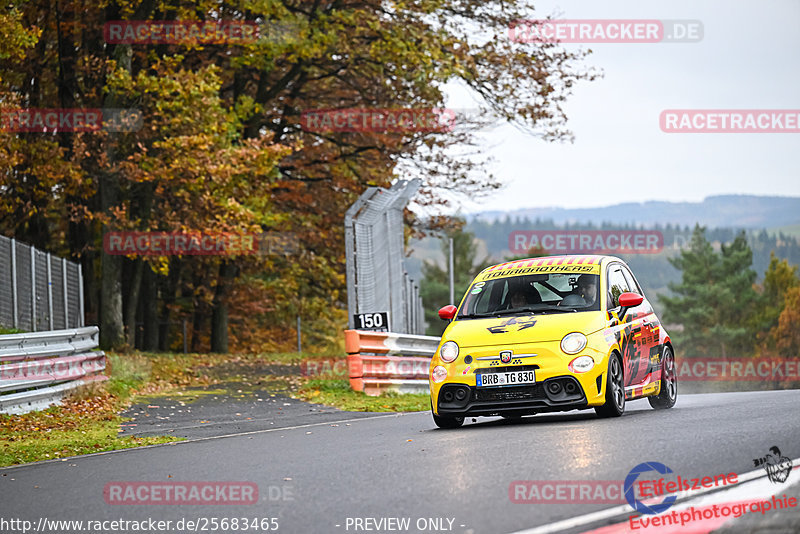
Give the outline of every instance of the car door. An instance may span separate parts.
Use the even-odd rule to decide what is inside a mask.
[[[619,342],[622,353],[624,375],[626,390],[626,397],[631,396],[627,388],[641,382],[647,374],[649,366],[643,351],[643,322],[642,305],[628,309],[621,320],[617,318],[621,310],[618,302],[619,296],[623,293],[632,291],[623,272],[623,266],[618,263],[612,263],[607,269],[607,306],[610,313],[619,320],[617,327],[619,331]]]
[[[642,295],[644,299],[640,307],[639,313],[641,314],[642,328],[642,335],[640,339],[642,347],[642,363],[648,367],[648,372],[654,372],[659,370],[660,357],[661,347],[659,342],[660,336],[660,323],[652,306],[645,296],[641,288],[636,281],[634,276],[626,266],[622,266],[622,271],[625,276],[631,291],[636,293]]]

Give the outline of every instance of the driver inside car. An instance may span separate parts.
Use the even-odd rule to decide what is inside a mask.
[[[539,292],[535,288],[531,287],[529,288],[519,288],[513,291],[509,300],[509,309],[520,308],[535,304],[538,304],[542,302]]]
[[[576,294],[583,298],[587,306],[594,304],[597,294],[597,277],[592,275],[584,274],[578,278],[577,285]]]

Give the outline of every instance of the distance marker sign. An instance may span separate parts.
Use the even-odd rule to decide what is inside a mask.
[[[388,312],[375,312],[371,313],[354,314],[354,320],[355,328],[361,330],[365,330],[388,331]]]

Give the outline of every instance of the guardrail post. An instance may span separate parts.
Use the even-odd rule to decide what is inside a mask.
[[[52,280],[51,263],[51,255],[48,251],[46,258],[47,258],[47,283],[48,303],[48,307],[49,329],[54,330],[53,307]]]
[[[84,310],[84,289],[82,271],[82,265],[79,261],[77,264],[78,270],[78,280],[79,306],[79,310],[78,327],[84,327],[84,320],[85,315]]]
[[[12,324],[12,328],[18,328],[18,301],[17,278],[16,253],[16,240],[12,238],[11,241],[11,261],[12,293],[12,299],[13,303],[12,310],[13,317]]]
[[[35,248],[31,246],[29,247],[30,253],[31,286],[31,315],[32,331],[37,332],[37,318],[36,295],[36,278],[35,255]]]
[[[62,257],[62,276],[63,294],[64,316],[64,328],[69,328],[69,318],[68,297],[67,274],[67,266],[66,259]]]

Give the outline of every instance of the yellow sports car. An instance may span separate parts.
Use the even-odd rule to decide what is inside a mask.
[[[652,407],[658,409],[672,408],[677,398],[677,379],[673,348],[670,339],[627,265],[616,257],[571,255],[518,260],[489,267],[476,276],[458,308],[450,304],[439,310],[439,316],[450,322],[431,361],[430,374],[431,407],[435,424],[443,429],[462,426],[465,417],[499,415],[512,418],[535,413],[593,408],[603,418],[623,415],[626,400],[647,397]]]

